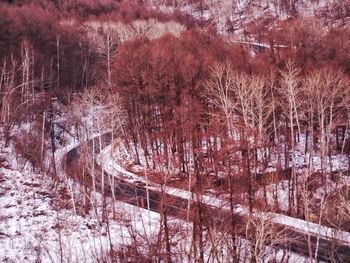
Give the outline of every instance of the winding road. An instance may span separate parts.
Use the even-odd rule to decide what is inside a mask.
[[[146,189],[145,185],[136,182],[133,183],[123,179],[116,174],[112,174],[115,178],[115,188],[112,190],[109,184],[105,184],[104,190],[106,195],[112,196],[113,190],[117,199],[126,203],[160,213],[162,208],[168,214],[178,218],[191,220],[194,213],[193,208],[197,206],[192,202],[189,217],[187,219],[188,203],[188,199],[183,198],[165,193],[162,194],[152,188]],[[331,240],[325,237],[312,234],[309,233],[313,252],[318,242],[319,244],[317,259],[324,262],[350,262],[350,244],[345,243],[338,240]],[[298,229],[280,224],[275,231],[282,231],[285,239],[279,237],[280,243],[274,244],[274,246],[292,251],[307,257],[309,256],[308,238],[308,234]],[[213,222],[217,222],[223,230],[229,231],[233,219],[238,230],[238,234],[244,236],[245,232],[245,224],[246,220],[244,216],[236,214],[232,216],[230,210],[215,207],[201,202],[201,208],[205,211],[205,215],[211,217]],[[81,156],[80,150],[80,146],[68,151],[64,157],[64,168],[74,167]],[[88,141],[88,147],[92,150],[94,145],[95,153],[98,154],[99,150],[111,144],[111,133],[102,134],[102,144],[100,148],[99,141],[101,140],[97,137]],[[108,181],[108,176],[112,176],[105,171],[102,173],[102,169],[95,163],[94,173],[98,185],[101,185],[101,179],[103,175],[106,183]],[[70,174],[70,176],[75,177],[75,175]],[[146,201],[149,200],[149,205]]]

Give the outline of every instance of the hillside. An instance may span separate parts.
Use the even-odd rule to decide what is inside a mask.
[[[333,262],[350,261],[350,179],[349,175],[350,137],[350,2],[337,0],[231,0],[151,1],[81,0],[77,1],[14,0],[0,2],[0,261],[7,262]]]

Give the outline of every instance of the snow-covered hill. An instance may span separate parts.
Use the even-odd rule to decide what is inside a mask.
[[[159,230],[159,215],[121,202],[116,202],[115,207],[117,219],[113,219],[112,215],[109,216],[109,222],[101,222],[101,204],[96,202],[96,208],[83,212],[78,189],[78,185],[69,185],[69,181],[59,183],[47,175],[34,172],[28,162],[24,165],[17,161],[17,156],[11,147],[4,147],[3,142],[0,143],[0,262],[48,262],[52,263],[59,262],[99,262],[109,256],[111,242],[116,250],[133,242],[135,237],[146,237]],[[76,199],[73,206],[72,193]],[[131,237],[131,232],[135,232],[136,236]],[[99,194],[96,194],[96,200],[100,199]],[[144,227],[149,225],[151,221],[151,227]],[[112,233],[109,237],[108,233]]]
[[[259,21],[265,21],[273,26],[274,22],[298,17],[301,18],[308,18],[313,17],[318,19],[323,23],[329,26],[350,25],[350,0],[341,1],[337,0],[296,0],[292,1],[272,0],[239,0],[229,1],[207,0],[201,9],[199,5],[188,5],[182,8],[183,11],[196,17],[209,21],[215,22],[218,30],[221,34],[233,34],[238,37],[243,38],[247,28],[252,23]]]

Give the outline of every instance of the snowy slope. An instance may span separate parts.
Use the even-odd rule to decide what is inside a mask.
[[[259,217],[269,218],[272,222],[289,227],[293,228],[301,232],[301,233],[310,234],[331,240],[334,238],[346,244],[350,245],[350,233],[343,231],[336,230],[331,228],[299,219],[284,215],[270,212],[268,213],[256,211],[253,214]],[[103,160],[104,165],[103,166],[105,170],[111,174],[123,177],[123,179],[133,182],[142,182],[151,189],[155,189],[159,191],[160,185],[147,181],[142,177],[127,171],[118,163],[120,152],[116,151],[115,155],[111,154],[111,146],[107,146],[100,155],[100,160]],[[229,210],[229,204],[227,200],[206,195],[202,195],[199,197],[202,203],[221,209],[225,209]],[[192,193],[181,189],[170,187],[165,187],[165,192],[171,195],[191,200],[193,197]],[[235,212],[238,214],[248,214],[248,208],[240,205],[235,206]]]
[[[1,151],[0,158],[0,262],[95,262],[99,259],[106,257],[110,244],[107,232],[107,224],[99,221],[101,212],[99,208],[101,204],[96,204],[97,210],[92,209],[85,215],[76,200],[75,206],[77,213],[74,213],[71,193],[64,182],[60,183],[45,175],[34,173],[28,164],[24,166],[17,163],[13,149],[0,147]],[[118,220],[112,220],[111,215],[109,225],[114,247],[131,243],[130,231],[131,227],[138,235],[147,236],[159,229],[159,215],[155,213],[146,211],[117,201],[115,205]],[[79,190],[74,192],[78,200]],[[98,194],[95,199],[99,200]]]

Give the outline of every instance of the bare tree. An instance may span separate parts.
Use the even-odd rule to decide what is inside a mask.
[[[22,42],[21,51],[21,58],[22,62],[21,67],[22,75],[21,96],[21,103],[26,105],[27,109],[28,107],[28,103],[33,99],[34,95],[34,91],[33,89],[34,85],[33,81],[34,75],[33,77],[34,60],[33,49],[28,40],[27,42],[26,40]]]
[[[288,136],[290,144],[289,149],[292,155],[292,183],[289,188],[290,197],[289,200],[289,212],[292,213],[292,204],[297,205],[297,213],[299,212],[298,201],[298,190],[297,186],[298,184],[298,180],[296,172],[296,165],[295,161],[294,152],[296,148],[296,135],[295,128],[297,128],[298,135],[297,138],[299,138],[301,133],[299,119],[300,119],[299,112],[301,104],[300,73],[300,69],[297,68],[292,62],[288,62],[285,70],[281,71],[281,76],[280,83],[281,85],[280,90],[282,99],[280,105],[283,110],[284,114],[286,118],[286,129],[290,132],[290,136]],[[289,166],[289,151],[285,151],[285,168],[287,169]]]
[[[206,96],[211,103],[218,109],[223,112],[228,133],[228,137],[233,139],[233,135],[234,107],[232,97],[233,81],[234,81],[233,77],[235,73],[232,67],[228,62],[224,64],[216,64],[211,70],[211,75],[209,79],[205,84],[206,92]],[[221,116],[219,115],[214,113],[216,118]]]
[[[275,249],[278,250],[278,244],[284,243],[286,247],[282,249],[285,256],[288,252],[288,242],[291,240],[287,238],[287,232],[282,228],[274,224],[272,219],[272,215],[265,213],[260,213],[257,215],[249,217],[246,226],[246,237],[248,241],[247,245],[250,252],[250,262],[254,262],[259,263],[266,262],[266,260],[271,260],[271,258]],[[284,262],[283,260],[280,262]]]
[[[16,87],[15,79],[16,77],[17,67],[17,63],[16,61],[12,56],[9,65],[8,64],[6,59],[4,59],[3,66],[1,70],[1,84],[0,82],[1,88],[1,121],[7,124],[10,120],[10,116],[12,112],[13,108],[13,99],[14,93],[18,87]]]
[[[117,29],[119,25],[112,22],[101,23],[88,23],[88,29],[93,43],[98,54],[105,60],[106,68],[106,78],[103,78],[103,83],[105,79],[106,84],[109,89],[112,87],[112,81],[111,70],[112,60],[114,56],[117,52],[117,48],[120,43],[120,38]]]
[[[324,181],[328,166],[331,170],[332,164],[330,146],[332,132],[336,126],[344,121],[342,108],[346,103],[346,95],[343,93],[347,86],[346,76],[340,71],[331,70],[326,68],[327,69],[313,71],[306,77],[305,82],[306,100],[309,105],[310,124],[309,125],[312,130],[312,134],[314,134],[314,126],[318,127],[320,140],[320,148],[321,170]],[[327,157],[329,157],[329,162],[327,162]],[[327,192],[326,187],[325,190]]]

